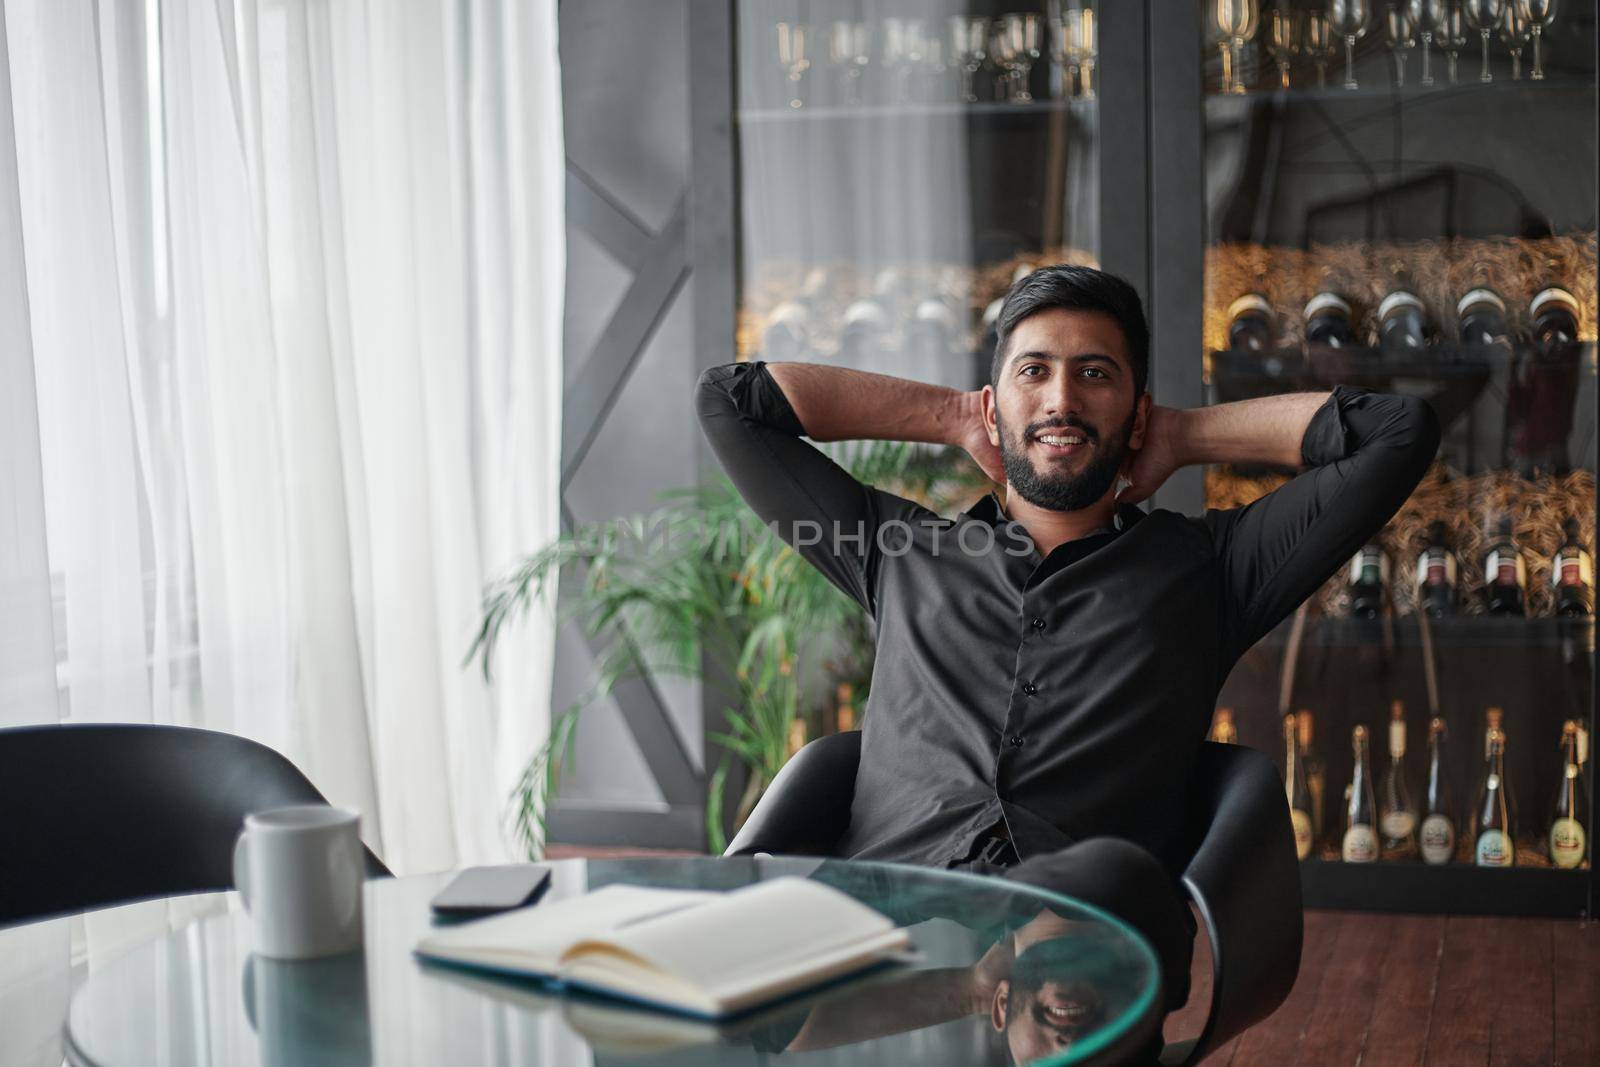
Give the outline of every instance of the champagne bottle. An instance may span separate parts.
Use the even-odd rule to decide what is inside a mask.
[[[1454,615],[1457,607],[1457,561],[1450,545],[1448,530],[1444,522],[1434,522],[1429,529],[1427,544],[1417,558],[1416,573],[1416,596],[1419,609],[1433,619]]]
[[[1355,344],[1351,304],[1331,290],[1325,290],[1313,296],[1304,309],[1306,343],[1310,346],[1335,349],[1349,348]]]
[[[1380,350],[1388,359],[1415,360],[1424,354],[1428,338],[1425,306],[1420,298],[1412,291],[1402,271],[1397,268],[1395,272],[1395,285],[1381,302],[1378,309]]]
[[[1456,845],[1455,814],[1445,761],[1446,726],[1442,718],[1434,717],[1429,725],[1429,766],[1425,816],[1420,831],[1420,850],[1423,861],[1431,865],[1443,865],[1453,861]]]
[[[1510,813],[1504,776],[1504,734],[1497,729],[1489,732],[1489,755],[1476,813],[1474,832],[1475,846],[1475,862],[1478,866],[1505,867],[1513,866],[1515,862],[1514,829]]]
[[[1225,744],[1238,744],[1238,738],[1232,709],[1224,707],[1215,711],[1209,737],[1212,741]]]
[[[1381,545],[1373,542],[1362,547],[1351,560],[1348,581],[1348,589],[1351,600],[1351,615],[1357,618],[1373,619],[1382,615],[1385,590],[1387,586],[1389,574],[1388,558]]]
[[[1552,561],[1551,580],[1555,592],[1556,614],[1562,617],[1583,617],[1593,614],[1593,559],[1581,540],[1578,522],[1571,517],[1563,523],[1565,538]]]
[[[1388,743],[1389,764],[1384,781],[1380,825],[1382,830],[1384,854],[1397,858],[1410,858],[1416,854],[1417,844],[1415,833],[1418,819],[1416,810],[1411,800],[1405,774],[1406,730],[1403,701],[1392,701]]]
[[[1325,767],[1314,745],[1314,728],[1312,711],[1305,709],[1297,711],[1296,717],[1301,763],[1304,768],[1307,784],[1311,797],[1311,813],[1314,842],[1325,841]]]
[[[1285,787],[1289,806],[1297,858],[1304,860],[1311,855],[1313,840],[1313,826],[1310,813],[1311,799],[1298,749],[1295,715],[1284,716],[1285,766]]]
[[[1503,709],[1496,707],[1488,707],[1485,712],[1484,760],[1489,760],[1491,735],[1498,733],[1503,744],[1507,739],[1508,731],[1504,723]],[[1508,775],[1502,770],[1501,775],[1506,802],[1513,826],[1517,823],[1517,809],[1515,793],[1511,786]]]
[[[1370,863],[1378,860],[1379,844],[1376,827],[1377,809],[1371,775],[1368,750],[1368,732],[1365,726],[1357,725],[1352,732],[1354,767],[1346,813],[1346,822],[1341,848],[1342,860],[1352,863]]]
[[[1228,338],[1230,350],[1237,352],[1262,352],[1273,347],[1274,333],[1273,309],[1270,302],[1260,292],[1250,292],[1243,295],[1234,300],[1226,312],[1229,321]]]
[[[1554,814],[1548,834],[1548,846],[1551,862],[1556,868],[1571,869],[1579,867],[1585,858],[1587,847],[1587,811],[1580,783],[1580,767],[1578,749],[1578,722],[1570,720],[1563,725],[1561,744],[1561,758],[1562,774],[1558,784]]]
[[[1503,515],[1498,521],[1491,546],[1485,556],[1484,567],[1484,594],[1486,610],[1492,615],[1523,615],[1525,611],[1526,565],[1520,550],[1514,539],[1511,518]]]

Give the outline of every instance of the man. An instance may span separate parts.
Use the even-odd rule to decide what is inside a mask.
[[[1426,471],[1439,442],[1437,419],[1421,400],[1344,388],[1183,411],[1154,405],[1148,393],[1149,335],[1138,295],[1121,279],[1084,267],[1041,268],[1012,286],[1000,315],[990,384],[973,394],[861,372],[796,363],[727,365],[706,371],[697,386],[698,417],[720,461],[755,512],[871,615],[876,627],[876,657],[850,825],[838,848],[840,856],[992,871],[1097,903],[1142,929],[1160,954],[1168,1008],[1185,1001],[1194,924],[1177,892],[1166,854],[1180,824],[1180,804],[1219,689],[1238,657],[1311,594],[1393,515]],[[801,436],[818,441],[871,438],[960,445],[1006,490],[1004,504],[992,493],[952,520],[855,480]],[[1135,508],[1181,466],[1207,463],[1273,464],[1306,468],[1285,486],[1246,507],[1194,516]]]

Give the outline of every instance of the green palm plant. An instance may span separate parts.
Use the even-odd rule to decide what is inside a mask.
[[[821,709],[806,707],[804,679],[819,670],[864,692],[871,673],[872,633],[863,611],[761,523],[724,476],[703,486],[665,491],[653,512],[582,524],[532,554],[485,590],[481,625],[469,654],[491,679],[494,656],[507,625],[548,594],[561,574],[568,592],[559,622],[579,620],[591,639],[605,637],[589,689],[554,716],[549,737],[528,762],[510,799],[514,835],[531,858],[543,849],[545,808],[558,787],[562,767],[571,762],[578,719],[585,708],[602,699],[623,679],[642,673],[698,678],[731,688],[732,705],[723,711],[727,729],[711,736],[726,753],[708,781],[707,844],[718,853],[724,845],[722,794],[733,760],[745,766],[748,780],[733,821],[740,825],[788,756],[792,722],[813,717]],[[830,447],[831,455],[860,481],[889,489],[940,510],[988,483],[959,449],[933,450],[903,443],[873,441]]]

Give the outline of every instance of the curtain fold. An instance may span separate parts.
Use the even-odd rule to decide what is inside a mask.
[[[284,752],[334,801],[361,809],[365,837],[399,874],[511,859],[505,807],[518,771],[546,734],[554,628],[546,613],[522,624],[492,686],[466,663],[485,582],[558,532],[564,177],[555,0],[415,0],[403,4],[288,0],[3,0],[0,51],[0,726],[62,721],[135,721],[201,726],[248,735]],[[176,918],[160,906],[79,938],[89,962]],[[0,1030],[23,1016],[9,968],[0,974]]]

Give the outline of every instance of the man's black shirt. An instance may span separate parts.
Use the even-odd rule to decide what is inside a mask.
[[[1438,422],[1425,401],[1339,386],[1311,420],[1300,448],[1306,469],[1281,488],[1244,507],[1191,516],[1124,505],[1115,528],[1066,542],[1043,558],[991,494],[951,520],[901,497],[861,483],[802,437],[806,431],[763,362],[714,367],[700,376],[696,399],[700,422],[726,472],[757,515],[868,612],[875,625],[876,653],[850,824],[837,852],[842,856],[944,866],[963,861],[983,834],[1003,821],[1021,860],[1098,834],[1128,838],[1160,856],[1179,823],[1186,784],[1220,688],[1237,659],[1315,590],[1385,524],[1419,482],[1439,446]]]

